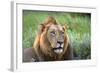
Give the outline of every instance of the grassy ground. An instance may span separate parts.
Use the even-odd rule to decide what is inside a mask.
[[[72,47],[74,50],[74,56],[77,57],[79,58],[77,59],[90,59],[91,57],[91,15],[88,13],[73,13],[69,12],[71,13],[65,12],[51,12],[35,11],[23,10],[23,48],[27,48],[32,47],[33,43],[39,28],[41,23],[43,23],[45,19],[49,16],[51,16],[55,17],[57,21],[63,25],[66,25],[66,23],[69,27],[68,33],[71,40]]]

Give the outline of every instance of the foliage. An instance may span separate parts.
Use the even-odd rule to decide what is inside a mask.
[[[23,48],[27,48],[32,47],[33,43],[39,28],[41,23],[43,23],[45,19],[49,16],[51,16],[55,17],[58,22],[62,25],[66,25],[69,26],[69,29],[65,32],[68,33],[71,40],[71,44],[73,49],[74,49],[74,56],[75,58],[78,57],[77,59],[90,59],[91,57],[91,15],[88,13],[81,13],[65,12],[53,12],[47,11],[49,12],[43,11],[35,11],[27,10],[23,10]]]

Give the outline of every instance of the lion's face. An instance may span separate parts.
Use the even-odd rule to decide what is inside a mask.
[[[48,28],[47,33],[47,38],[52,48],[51,48],[54,53],[59,54],[63,52],[64,50],[64,46],[65,32],[65,28],[63,26],[59,25],[52,25]]]
[[[40,31],[36,38],[34,42],[34,45],[33,46],[36,53],[39,57],[40,58],[47,60],[58,60],[59,58],[59,60],[64,58],[64,56],[69,48],[68,49],[69,43],[70,43],[69,38],[67,33],[65,33],[65,26],[59,25],[59,23],[57,23],[55,19],[51,17],[47,20],[49,21],[47,21],[40,25],[43,25],[40,27]],[[67,30],[67,25],[66,28]]]

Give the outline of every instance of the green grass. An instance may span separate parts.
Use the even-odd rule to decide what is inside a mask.
[[[73,48],[75,52],[74,53],[75,57],[79,57],[79,59],[90,59],[91,57],[91,15],[88,13],[74,13],[68,12],[70,13],[66,12],[53,12],[39,11],[35,11],[23,10],[23,48],[27,48],[32,47],[32,46],[34,42],[34,40],[39,29],[41,23],[43,23],[45,19],[49,16],[51,16],[55,17],[58,22],[62,25],[68,25],[69,27],[68,31],[67,31],[71,40],[72,48]]]

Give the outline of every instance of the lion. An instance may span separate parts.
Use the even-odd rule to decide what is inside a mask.
[[[27,49],[28,50],[24,52],[24,60],[22,61],[37,61],[35,62],[42,61],[55,61],[68,60],[72,60],[73,58],[73,49],[71,47],[70,40],[68,34],[66,32],[68,28],[65,26],[63,26],[58,23],[57,22],[55,18],[53,17],[48,17],[48,18],[42,25],[41,23],[41,27],[39,33],[38,33],[33,45],[33,48],[29,48],[29,50]]]

